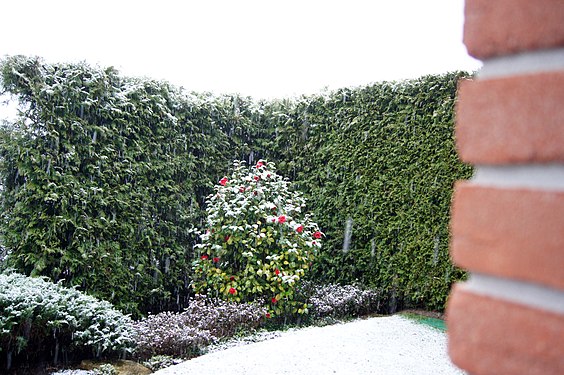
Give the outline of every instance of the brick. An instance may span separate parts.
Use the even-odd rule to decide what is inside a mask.
[[[465,162],[476,164],[535,163],[564,162],[564,90],[564,71],[558,71],[485,80],[464,80],[460,82],[456,110],[456,139],[459,156]]]
[[[525,374],[529,375],[564,374],[564,315],[501,300],[473,293],[465,289],[463,285],[456,285],[453,289],[447,307],[448,347],[449,355],[455,364],[473,374]]]
[[[463,39],[469,54],[479,59],[486,59],[496,56],[516,53],[526,51],[564,46],[564,0],[465,0],[465,21]]]
[[[542,191],[488,187],[469,182],[458,182],[455,186],[452,206],[451,229],[451,255],[455,264],[471,271],[538,283],[564,290],[564,191]]]

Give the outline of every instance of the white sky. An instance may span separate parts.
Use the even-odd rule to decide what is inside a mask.
[[[462,43],[463,13],[463,0],[183,0],[136,0],[1,0],[0,5],[0,56],[19,54],[42,56],[49,62],[82,61],[103,66],[116,66],[124,75],[143,76],[165,80],[189,90],[222,93],[239,93],[257,98],[283,97],[318,92],[323,90],[362,85],[385,80],[397,80],[456,70],[477,70],[482,63],[469,57]]]

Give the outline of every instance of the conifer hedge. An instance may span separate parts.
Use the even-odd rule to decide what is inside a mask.
[[[17,123],[2,126],[0,133],[1,216],[0,239],[10,253],[7,264],[27,274],[44,275],[107,299],[129,313],[185,307],[188,301],[196,237],[192,229],[202,229],[205,198],[235,160],[255,161],[261,158],[276,162],[280,175],[287,177],[304,193],[314,217],[327,238],[314,269],[317,280],[346,283],[357,282],[381,288],[396,303],[441,310],[452,281],[464,276],[448,259],[448,222],[452,181],[470,176],[472,170],[457,160],[453,140],[453,112],[457,81],[468,74],[452,73],[402,82],[388,82],[289,100],[255,101],[246,97],[188,93],[165,82],[121,76],[115,69],[94,67],[84,64],[46,64],[40,58],[8,57],[0,63],[0,89],[19,98],[23,111]],[[348,221],[350,237],[344,234]]]
[[[155,310],[184,306],[191,282],[190,261],[195,238],[190,231],[200,223],[202,202],[222,171],[238,154],[234,152],[237,139],[229,137],[230,127],[238,124],[238,114],[229,108],[231,103],[204,96],[182,95],[179,90],[164,82],[122,77],[112,68],[103,69],[82,64],[46,64],[36,58],[14,57],[5,60],[1,65],[3,89],[19,98],[25,110],[17,124],[4,128],[1,134],[2,208],[2,231],[4,245],[11,250],[8,265],[28,274],[48,276],[55,281],[64,280],[67,285],[77,285],[87,292],[109,300],[128,312]]]
[[[443,310],[450,285],[465,274],[451,264],[448,253],[450,204],[454,180],[469,178],[473,170],[458,160],[454,145],[454,107],[458,80],[469,76],[459,72],[400,82],[385,82],[355,89],[343,89],[332,93],[305,98],[289,106],[282,103],[270,104],[280,114],[270,117],[268,121],[276,120],[277,135],[274,147],[280,173],[294,179],[307,198],[314,217],[327,235],[322,251],[314,267],[314,277],[321,281],[347,283],[359,282],[363,285],[380,288],[390,299],[390,311],[406,306]]]

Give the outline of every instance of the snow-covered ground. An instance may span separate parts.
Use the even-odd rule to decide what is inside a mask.
[[[418,374],[422,375],[465,374],[451,363],[447,353],[446,335],[439,330],[409,320],[400,316],[372,318],[324,327],[312,327],[280,333],[277,337],[264,341],[213,352],[156,372],[155,375],[208,374],[240,374],[244,375],[263,374],[275,375],[280,374],[380,374],[393,375]]]

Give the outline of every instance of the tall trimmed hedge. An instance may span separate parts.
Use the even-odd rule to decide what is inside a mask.
[[[448,253],[449,230],[448,226],[453,181],[470,177],[472,169],[459,162],[454,146],[453,130],[454,126],[453,111],[458,80],[469,76],[464,73],[451,73],[438,76],[428,76],[405,82],[385,82],[357,89],[344,89],[329,94],[305,98],[289,106],[282,102],[271,105],[284,113],[274,117],[278,135],[275,146],[280,173],[292,177],[305,193],[315,218],[327,235],[322,253],[314,268],[315,277],[325,281],[347,283],[358,281],[365,285],[380,287],[390,298],[391,310],[407,305],[442,310],[452,282],[465,275],[451,264]]]
[[[119,76],[118,71],[79,64],[46,64],[39,58],[9,57],[0,63],[2,90],[18,97],[25,111],[17,122],[0,130],[0,173],[2,177],[0,239],[11,252],[7,263],[27,274],[43,275],[73,285],[112,302],[129,312],[185,307],[191,279],[190,264],[196,239],[191,230],[202,227],[205,198],[236,158],[251,163],[261,157],[277,163],[280,174],[291,179],[306,196],[314,216],[327,236],[324,249],[315,267],[317,279],[334,282],[359,282],[381,288],[400,303],[436,309],[443,306],[451,282],[463,275],[450,264],[447,251],[449,206],[453,180],[468,177],[472,170],[457,160],[453,144],[453,111],[457,80],[467,75],[457,72],[398,83],[385,83],[289,100],[255,102],[249,98],[187,93],[165,82]],[[346,221],[352,224],[348,252],[343,251]]]
[[[208,96],[187,96],[165,82],[121,77],[113,68],[101,69],[82,64],[49,65],[36,58],[13,57],[3,61],[1,68],[3,89],[20,98],[26,111],[14,127],[5,127],[1,133],[2,183],[4,187],[2,201],[2,231],[4,243],[12,252],[8,264],[30,275],[45,275],[56,281],[64,279],[67,285],[78,285],[85,291],[107,299],[129,312],[182,307],[189,292],[191,252],[195,239],[190,230],[199,225],[204,197],[237,153],[238,138],[228,136],[230,127],[238,125],[239,121],[231,103]]]

